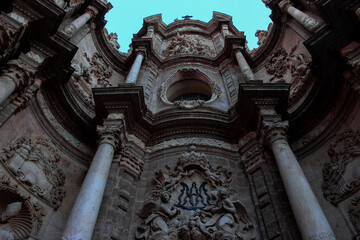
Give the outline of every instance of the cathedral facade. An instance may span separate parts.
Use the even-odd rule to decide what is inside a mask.
[[[120,52],[116,34],[106,32],[104,16],[113,6],[105,0],[1,0],[0,8],[0,239],[65,240],[203,240],[256,240],[269,239],[341,240],[360,239],[360,1],[353,0],[262,0],[272,11],[272,21],[267,30],[257,30],[258,48],[249,51],[244,33],[234,27],[231,16],[215,11],[209,23],[185,18],[166,25],[160,14],[146,17],[138,33],[134,34],[129,53]]]

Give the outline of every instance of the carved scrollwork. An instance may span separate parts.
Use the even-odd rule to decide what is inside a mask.
[[[151,194],[151,198],[146,203],[138,214],[143,220],[142,224],[137,228],[136,239],[176,239],[183,240],[187,239],[191,240],[206,239],[254,239],[254,228],[250,221],[244,206],[238,200],[234,200],[235,191],[229,187],[232,180],[232,173],[220,166],[216,169],[212,168],[204,153],[197,152],[195,146],[191,146],[189,151],[182,154],[174,172],[168,167],[155,173],[155,179],[156,185]]]
[[[0,158],[1,162],[4,166],[16,179],[22,183],[24,187],[28,189],[36,195],[44,200],[54,208],[57,209],[61,204],[65,195],[64,185],[65,177],[62,170],[58,168],[57,163],[59,162],[60,158],[56,150],[46,140],[39,138],[33,143],[30,139],[19,138],[9,145],[0,151]]]
[[[116,149],[121,148],[120,144],[124,144],[124,135],[122,131],[122,126],[120,125],[111,125],[109,126],[97,126],[98,141],[98,145],[102,143],[107,143],[111,145]]]
[[[322,188],[324,196],[327,200],[334,204],[337,203],[350,194],[360,190],[360,177],[358,173],[360,167],[359,163],[360,155],[360,130],[356,133],[350,130],[334,136],[330,143],[330,147],[328,151],[328,154],[331,160],[324,164],[323,175],[323,181]]]

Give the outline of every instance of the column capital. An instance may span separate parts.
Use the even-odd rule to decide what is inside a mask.
[[[280,140],[285,140],[287,143],[287,133],[289,125],[288,121],[271,121],[263,120],[262,123],[261,137],[263,145],[267,145],[271,146],[275,141]]]
[[[287,13],[287,7],[288,9],[291,5],[292,6],[291,2],[290,2],[287,0],[282,0],[282,1],[278,3],[279,8],[286,13]]]
[[[85,13],[87,13],[92,17],[90,18],[94,18],[99,12],[96,8],[92,6],[88,6],[85,11]]]
[[[112,124],[114,125],[97,126],[97,133],[98,137],[97,142],[98,146],[101,144],[105,143],[109,144],[113,146],[115,150],[119,149],[122,142],[121,139],[123,128],[122,124]]]
[[[10,60],[7,65],[6,69],[4,69],[2,74],[0,78],[6,77],[4,78],[9,78],[14,82],[15,82],[17,88],[26,86],[30,84],[31,84],[32,80],[36,73],[36,69],[35,69],[27,64],[23,61],[19,59],[14,59],[16,60]]]

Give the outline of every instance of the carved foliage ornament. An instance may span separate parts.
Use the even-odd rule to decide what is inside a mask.
[[[64,184],[65,180],[65,176],[62,170],[58,168],[57,163],[60,159],[60,158],[56,150],[46,140],[39,138],[34,143],[30,140],[27,140],[23,138],[19,138],[9,145],[0,151],[0,159],[4,167],[8,169],[12,176],[22,183],[24,187],[28,189],[36,195],[44,200],[49,204],[56,209],[60,206],[65,196]]]
[[[150,198],[137,215],[143,219],[142,224],[137,228],[136,239],[152,240],[159,239],[176,239],[183,240],[214,239],[218,240],[225,239],[244,239],[242,240],[254,239],[254,228],[250,221],[244,206],[238,200],[234,200],[235,191],[229,187],[232,180],[232,173],[220,166],[216,169],[212,168],[204,153],[197,152],[195,147],[191,146],[189,151],[181,155],[175,170],[171,170],[167,165],[166,168],[155,173],[155,188],[152,192]]]
[[[322,188],[324,196],[327,200],[335,204],[350,194],[355,192],[360,189],[360,175],[358,174],[360,166],[359,164],[360,154],[360,130],[356,133],[350,130],[334,136],[330,143],[330,147],[328,151],[328,154],[331,160],[324,165],[323,174],[323,181]]]
[[[181,54],[197,55],[214,57],[215,55],[215,51],[211,49],[209,45],[207,45],[203,39],[198,36],[194,35],[185,34],[177,32],[176,36],[172,37],[170,41],[170,44],[166,50],[164,50],[162,54],[164,57],[168,57]]]

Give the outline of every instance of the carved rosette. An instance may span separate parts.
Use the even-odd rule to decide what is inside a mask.
[[[262,130],[261,131],[262,139],[262,143],[265,145],[273,146],[271,145],[276,141],[285,141],[287,145],[287,132],[289,125],[288,121],[276,122],[278,121],[266,121],[264,120],[262,124],[263,124]]]
[[[345,132],[335,135],[330,142],[330,146],[328,152],[331,161],[324,164],[323,173],[323,181],[322,188],[324,196],[327,200],[334,204],[336,204],[350,194],[354,193],[360,189],[360,177],[357,172],[360,167],[359,161],[360,159],[360,130],[356,133],[350,130]]]
[[[124,138],[122,131],[122,126],[120,125],[114,125],[106,126],[108,125],[104,126],[97,126],[97,130],[98,138],[97,142],[98,144],[99,145],[104,143],[112,145],[115,148],[113,149],[117,149],[121,148],[120,144],[124,144],[123,143],[122,139]]]
[[[33,192],[35,196],[39,197],[44,200],[56,210],[61,204],[65,196],[64,184],[65,182],[65,176],[62,171],[56,164],[61,160],[57,152],[49,143],[50,142],[39,137],[34,143],[29,139],[19,138],[0,151],[0,158],[1,162],[11,175],[21,183],[23,187]]]
[[[191,240],[206,239],[242,239],[247,240],[254,239],[254,228],[242,203],[234,198],[235,191],[229,187],[232,180],[232,173],[220,166],[215,169],[212,168],[204,153],[197,152],[195,146],[191,146],[189,151],[182,154],[174,171],[167,167],[155,173],[155,188],[152,192],[150,198],[137,215],[143,219],[142,224],[137,228],[136,239],[152,240],[159,239],[187,239]]]

